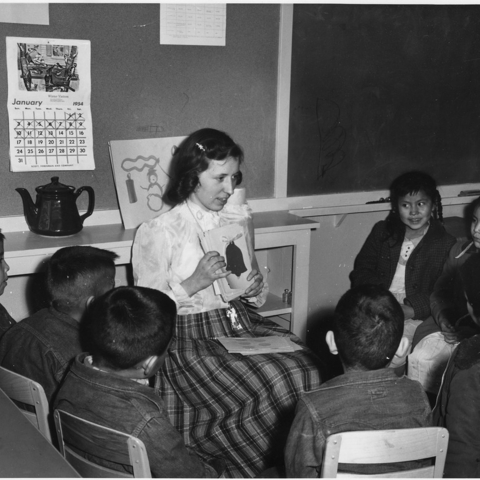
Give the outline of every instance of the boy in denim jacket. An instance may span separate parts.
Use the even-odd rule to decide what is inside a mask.
[[[294,421],[290,431],[285,452],[285,462],[287,477],[318,477],[321,471],[327,435],[345,431],[411,428],[432,426],[431,410],[427,397],[420,384],[404,376],[399,377],[388,366],[395,356],[402,356],[409,347],[409,340],[403,336],[404,315],[400,305],[391,292],[383,287],[374,285],[364,285],[353,288],[344,294],[336,307],[333,329],[326,334],[327,345],[333,354],[338,354],[345,373],[328,381],[315,391],[305,394],[298,402]],[[351,469],[353,473],[372,474],[385,473],[399,468],[398,464],[391,465],[359,466]],[[405,470],[424,465],[417,462],[409,462],[402,465]]]
[[[89,299],[102,294],[114,286],[115,278],[115,259],[118,255],[113,252],[89,246],[72,246],[59,249],[52,256],[47,265],[46,284],[50,299],[50,306],[40,310],[12,327],[0,339],[0,366],[39,382],[43,387],[50,405],[69,366],[77,354],[83,351],[80,340],[79,324],[84,314]]]
[[[9,267],[5,260],[4,255],[4,244],[5,236],[0,232],[0,295],[3,295],[5,289],[7,285]],[[0,303],[0,337],[16,323],[14,319],[10,315],[4,306]]]
[[[55,407],[95,423],[133,435],[143,441],[145,445],[153,477],[218,477],[219,473],[185,446],[183,439],[170,422],[162,400],[148,382],[163,365],[174,330],[176,315],[176,303],[165,294],[157,290],[144,287],[118,287],[93,301],[82,327],[82,332],[89,341],[89,352],[78,355],[57,396]],[[94,462],[122,471],[128,470],[128,466],[113,464],[102,458],[91,458]],[[212,463],[221,471],[222,463],[212,458]]]

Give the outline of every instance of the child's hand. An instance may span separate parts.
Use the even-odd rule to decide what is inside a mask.
[[[456,329],[454,325],[452,325],[448,319],[440,314],[437,321],[442,333],[446,333],[451,334],[455,333]]]
[[[412,319],[414,315],[414,310],[411,306],[404,304],[401,305],[404,315],[404,320]]]
[[[263,282],[263,275],[254,268],[247,277],[247,281],[254,280],[254,281],[247,289],[242,297],[248,298],[250,297],[254,297],[260,294],[263,288],[264,283]]]

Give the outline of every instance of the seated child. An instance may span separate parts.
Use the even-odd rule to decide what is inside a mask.
[[[443,269],[442,274],[436,282],[430,298],[432,316],[423,323],[417,330],[413,339],[412,352],[408,358],[408,377],[421,382],[426,391],[434,396],[438,393],[442,377],[451,354],[459,341],[480,332],[468,313],[459,270],[464,263],[480,251],[480,196],[468,206],[466,214],[471,224],[471,239],[459,239],[452,248]]]
[[[89,246],[73,246],[60,249],[53,254],[47,266],[46,285],[50,297],[50,307],[41,310],[14,325],[3,336],[0,341],[0,365],[40,383],[43,387],[50,403],[71,362],[75,356],[83,351],[79,335],[79,323],[84,313],[88,299],[102,294],[115,286],[115,268],[114,259],[118,256],[113,252]]]
[[[4,255],[4,243],[5,237],[1,232],[0,234],[0,295],[2,295],[7,285],[9,267],[5,260]],[[6,331],[11,327],[16,324],[15,320],[11,316],[2,304],[0,304],[0,339]]]
[[[444,473],[444,477],[461,477],[476,478],[480,477],[480,438],[478,433],[480,429],[480,411],[478,407],[480,400],[480,333],[470,338],[462,340],[453,353],[447,367],[434,412],[434,424],[447,428],[449,432],[449,442]],[[480,255],[473,255],[459,268],[461,281],[465,296],[467,308],[473,321],[480,327]]]
[[[408,339],[403,336],[404,318],[402,308],[391,292],[379,285],[363,285],[347,291],[341,298],[336,307],[332,331],[327,332],[326,340],[331,352],[339,355],[345,373],[326,382],[316,390],[305,394],[298,402],[294,421],[290,431],[285,452],[285,464],[287,477],[318,477],[321,473],[326,437],[332,434],[344,431],[413,428],[431,426],[431,410],[428,400],[419,383],[397,375],[393,369],[387,368],[394,357],[402,357],[409,346]],[[399,468],[398,463],[392,466],[383,465],[355,467],[355,473],[374,474],[385,473]],[[416,462],[409,462],[402,465],[405,470],[424,466]]]
[[[135,436],[144,442],[146,448],[153,477],[218,477],[218,473],[184,445],[183,439],[170,422],[162,400],[149,385],[148,380],[162,367],[174,330],[176,315],[176,303],[165,294],[157,290],[144,287],[119,287],[94,300],[82,326],[82,332],[89,338],[90,352],[78,355],[57,395],[54,408],[61,409],[85,419]],[[129,467],[110,463],[100,457],[91,460],[118,470]]]
[[[449,252],[456,239],[446,232],[442,224],[442,210],[441,199],[434,179],[425,173],[412,171],[405,173],[394,180],[390,188],[390,198],[392,209],[386,220],[376,223],[355,260],[354,269],[351,274],[352,287],[364,284],[378,284],[390,290],[402,305],[405,322],[404,333],[411,342],[416,328],[430,315],[430,298],[435,282],[440,275]],[[395,361],[391,366],[405,368],[406,356]]]

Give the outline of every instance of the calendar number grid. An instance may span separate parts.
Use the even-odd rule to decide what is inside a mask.
[[[71,111],[65,110],[36,112],[32,110],[23,110],[21,115],[15,115],[14,122],[13,156],[16,162],[28,166],[59,166],[79,164],[88,154],[87,135],[84,113],[80,110]]]

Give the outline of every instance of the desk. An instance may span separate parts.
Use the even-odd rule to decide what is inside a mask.
[[[81,477],[77,473],[55,448],[39,432],[25,417],[10,399],[0,389],[0,476],[4,478],[27,478],[38,477],[49,478],[53,477],[64,478],[76,478]]]

